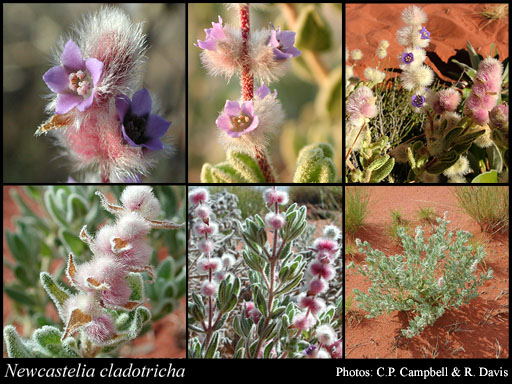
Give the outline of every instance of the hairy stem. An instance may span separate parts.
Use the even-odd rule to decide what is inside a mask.
[[[243,61],[242,66],[241,79],[242,97],[244,101],[252,100],[254,96],[254,79],[251,71],[249,55],[250,20],[249,4],[244,3],[239,6],[240,22],[242,41],[242,55]]]
[[[270,183],[275,183],[276,181],[272,167],[269,162],[268,157],[265,151],[255,145],[254,150],[254,154],[260,168],[264,176],[265,182]]]

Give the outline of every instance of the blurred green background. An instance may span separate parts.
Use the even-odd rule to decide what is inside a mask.
[[[341,4],[258,4],[251,8],[251,29],[260,29],[269,26],[270,21],[276,27],[296,31],[287,24],[299,18],[302,12],[308,10],[324,25],[327,36],[321,40],[323,44],[314,43],[315,51],[310,50],[309,55],[314,55],[323,65],[328,74],[336,74],[339,70],[339,88],[336,86],[335,99],[330,101],[335,107],[326,112],[321,100],[325,98],[322,89],[331,85],[328,80],[321,86],[304,60],[305,49],[300,57],[293,59],[290,71],[277,81],[270,84],[271,90],[276,89],[286,115],[284,126],[270,145],[269,152],[281,182],[291,181],[298,152],[303,146],[317,142],[328,142],[336,148],[335,162],[339,172],[341,168],[341,74],[342,52],[341,44],[342,32]],[[201,65],[200,60],[201,49],[193,45],[198,39],[204,40],[205,36],[204,29],[211,27],[211,23],[218,20],[218,14],[222,17],[224,24],[239,25],[237,10],[234,6],[227,8],[222,4],[189,4],[188,13],[189,24],[188,29],[189,109],[188,151],[189,163],[188,178],[190,182],[199,182],[202,165],[206,162],[213,163],[224,161],[226,153],[217,139],[218,131],[215,122],[227,99],[236,100],[240,98],[239,78],[233,77],[228,84],[223,77],[211,77]]]
[[[51,67],[49,59],[57,41],[62,34],[70,31],[72,25],[80,20],[83,14],[100,9],[102,4],[3,4],[3,181],[8,183],[65,182],[70,174],[66,160],[52,144],[49,137],[34,137],[35,130],[47,117],[44,112],[45,102],[44,97],[49,91],[41,77]],[[168,134],[176,149],[172,156],[162,159],[144,182],[185,182],[185,4],[166,4],[114,4],[129,14],[133,22],[144,22],[143,30],[147,35],[148,46],[146,70],[143,84],[161,104],[163,117],[173,122]]]

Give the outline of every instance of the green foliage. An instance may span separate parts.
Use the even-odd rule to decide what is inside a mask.
[[[303,50],[325,51],[330,49],[332,44],[331,31],[328,25],[321,15],[317,10],[315,5],[309,5],[304,7],[300,10],[296,26],[296,37],[295,44],[298,49]]]
[[[508,229],[509,223],[509,191],[507,186],[463,186],[465,187],[455,188],[454,192],[461,208],[479,224],[482,231],[494,233]]]
[[[294,183],[331,183],[335,182],[336,172],[336,168],[334,164],[334,149],[328,144],[313,144],[303,148],[300,152],[297,160],[297,164],[293,180]]]
[[[227,162],[223,162],[216,165],[204,164],[201,173],[201,182],[206,183],[263,183],[267,182],[264,175],[257,162],[253,157],[246,153],[231,151],[227,151]]]
[[[371,318],[397,310],[405,312],[409,315],[410,320],[407,328],[402,330],[403,336],[410,337],[418,335],[429,325],[433,325],[446,311],[468,303],[479,295],[477,288],[492,277],[492,271],[477,273],[477,265],[484,261],[485,254],[482,248],[473,249],[468,243],[472,234],[460,230],[455,235],[447,230],[448,221],[438,218],[438,226],[430,238],[425,241],[423,230],[419,226],[413,239],[402,227],[398,231],[404,251],[403,255],[386,256],[383,252],[373,249],[368,242],[357,242],[361,252],[367,256],[363,266],[352,263],[347,268],[354,268],[373,284],[366,293],[354,288],[355,297],[359,307],[368,312],[367,317]]]
[[[435,223],[437,215],[436,216],[435,209],[432,207],[420,207],[417,212],[418,219],[429,224],[431,224]]]
[[[347,187],[345,190],[345,231],[350,234],[354,234],[364,225],[364,221],[368,213],[368,206],[370,198],[370,193],[365,187]]]

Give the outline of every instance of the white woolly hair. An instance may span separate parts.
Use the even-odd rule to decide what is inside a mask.
[[[235,138],[231,137],[225,132],[221,130],[219,140],[226,150],[232,150],[250,154],[254,154],[254,148],[264,149],[268,144],[269,140],[280,128],[285,116],[280,101],[272,96],[268,96],[262,99],[255,96],[253,100],[254,106],[254,112],[259,120],[258,127],[252,131]]]
[[[240,30],[226,24],[223,29],[225,35],[225,39],[217,41],[216,48],[214,51],[205,49],[201,52],[200,58],[203,65],[211,76],[223,76],[228,80],[239,71],[242,65],[241,50],[242,52],[242,39]]]
[[[425,48],[429,45],[430,39],[422,39],[420,32],[420,26],[413,25],[409,25],[401,28],[396,32],[396,39],[399,44],[403,46],[407,47],[411,46],[417,48]]]
[[[486,148],[490,147],[493,143],[492,138],[492,131],[489,126],[487,124],[482,126],[478,126],[473,130],[477,131],[480,130],[484,130],[485,132],[474,140],[474,144],[481,148]]]
[[[419,66],[402,72],[401,77],[402,86],[407,90],[417,94],[425,94],[425,88],[431,85],[434,79],[434,75],[433,71],[429,67],[425,65]]]
[[[425,13],[422,8],[419,7],[414,5],[412,5],[402,11],[401,16],[404,23],[412,25],[419,25],[423,24],[427,21],[427,17]]]
[[[266,28],[251,32],[249,43],[249,54],[251,71],[256,80],[268,83],[275,80],[283,75],[288,70],[290,60],[276,60],[274,56],[274,52],[272,47],[268,45],[271,34],[270,29]]]
[[[160,213],[161,207],[158,199],[154,196],[153,191],[151,186],[127,186],[124,190],[120,198],[120,200],[126,208],[139,212],[145,219],[156,219]]]
[[[459,176],[463,176],[473,171],[471,170],[470,166],[469,161],[466,156],[460,156],[456,163],[454,164],[443,172],[443,174],[449,178],[453,178]]]
[[[416,68],[423,64],[426,58],[426,51],[422,49],[407,47],[398,57],[399,61],[399,65],[400,69],[404,70],[404,71],[409,69]],[[413,55],[414,59],[410,64],[406,64],[402,62],[401,58],[404,53],[410,53],[410,51]]]

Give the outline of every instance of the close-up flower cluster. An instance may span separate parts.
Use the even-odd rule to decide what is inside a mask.
[[[347,51],[346,114],[345,140],[346,182],[468,183],[506,182],[508,178],[508,111],[508,71],[508,59],[499,58],[503,51],[508,51],[508,42],[501,44],[501,53],[496,48],[491,31],[485,37],[490,45],[490,54],[476,52],[471,43],[475,35],[472,30],[468,31],[465,55],[450,56],[445,63],[436,52],[437,36],[443,45],[456,49],[445,37],[447,35],[456,40],[438,19],[429,26],[428,11],[416,5],[400,6],[389,6],[403,24],[396,32],[394,38],[400,46],[395,60],[386,51],[394,48],[388,40],[381,40],[375,53],[378,66],[364,68],[364,80],[358,76],[365,56],[361,50]],[[350,15],[368,21],[370,16],[354,10]],[[467,5],[455,8],[457,12],[466,12],[465,8],[479,8]],[[377,11],[378,6],[367,5],[370,11]]]

